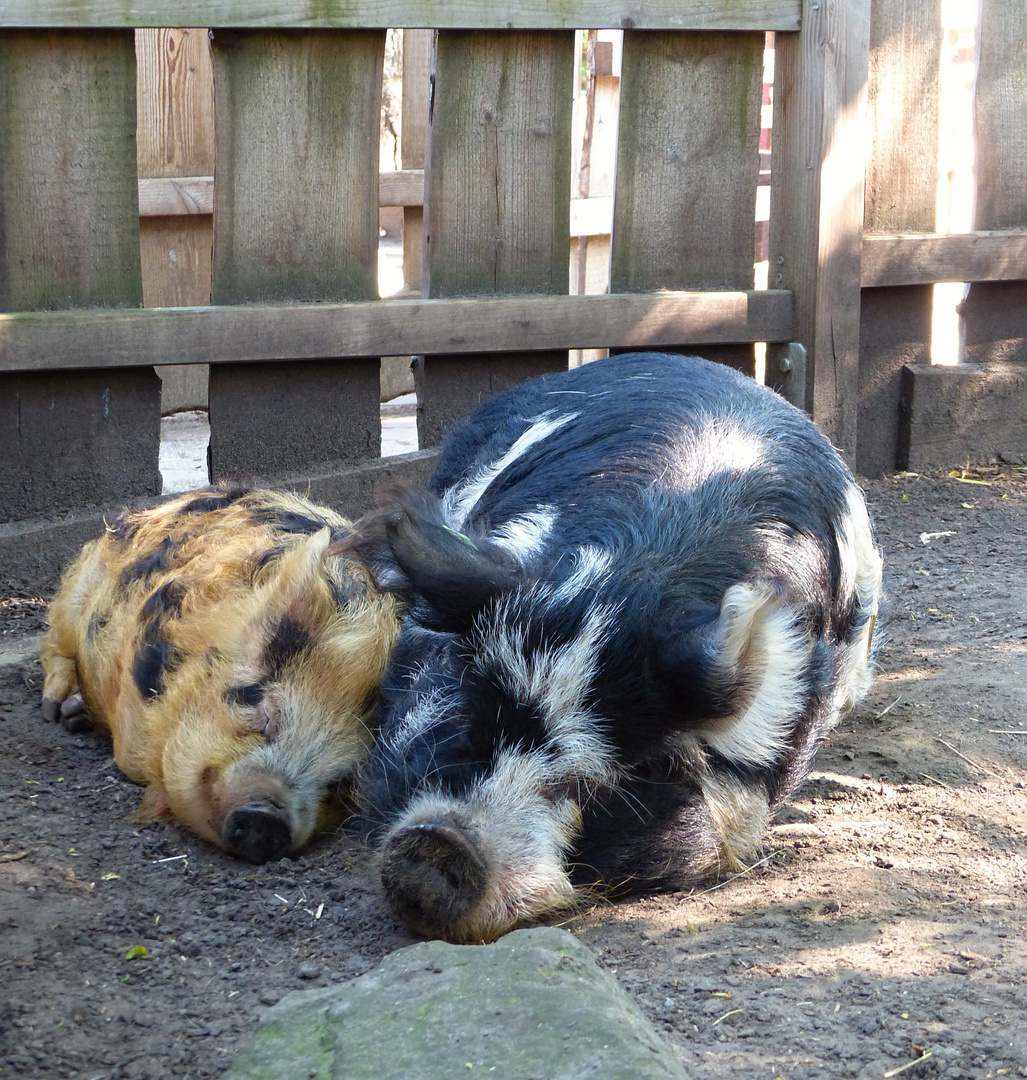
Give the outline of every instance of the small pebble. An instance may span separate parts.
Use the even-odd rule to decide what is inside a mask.
[[[300,964],[298,970],[299,978],[308,980],[317,978],[321,974],[322,968],[321,964],[309,961]]]

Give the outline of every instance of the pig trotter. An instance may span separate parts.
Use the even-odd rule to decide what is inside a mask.
[[[288,822],[279,808],[264,804],[252,804],[237,807],[228,814],[222,830],[222,839],[225,846],[231,853],[254,863],[262,863],[279,859],[289,854],[292,849],[292,838]]]
[[[382,879],[386,898],[396,914],[413,930],[427,937],[441,937],[483,898],[487,883],[486,864],[464,831],[451,825],[423,823],[410,826],[397,831],[387,842],[382,869]]]
[[[88,729],[91,725],[85,702],[80,692],[75,692],[62,703],[59,708],[59,716],[66,729],[71,733],[78,733]]]

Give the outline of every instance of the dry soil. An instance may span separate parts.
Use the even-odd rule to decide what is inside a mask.
[[[746,873],[700,890],[597,908],[564,920],[638,1000],[697,1080],[845,1077],[1027,1077],[1027,481],[1020,472],[998,469],[956,476],[904,476],[866,483],[885,557],[889,607],[877,681],[869,698],[834,734],[808,783],[770,830],[762,856]],[[46,601],[5,592],[0,605],[0,1077],[217,1077],[252,1030],[262,1009],[292,990],[351,979],[412,938],[385,914],[361,847],[346,836],[321,840],[299,858],[254,869],[223,855],[172,825],[138,826],[128,820],[140,791],[119,774],[102,735],[71,735],[38,715],[40,672],[33,652]]]

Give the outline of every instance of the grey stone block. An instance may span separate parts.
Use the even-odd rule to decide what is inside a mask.
[[[241,1052],[227,1075],[228,1080],[278,1080],[282,1077],[309,1077],[321,1080],[398,1080],[490,1076],[513,1080],[687,1080],[686,1073],[628,995],[571,934],[551,927],[512,932],[491,946],[459,946],[430,941],[395,952],[369,973],[344,985],[290,994],[267,1013],[250,1046]]]

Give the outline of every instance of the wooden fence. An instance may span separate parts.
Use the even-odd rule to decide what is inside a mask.
[[[372,488],[389,476],[426,474],[433,451],[382,461],[379,455],[379,357],[417,355],[421,446],[434,446],[447,426],[491,392],[533,374],[566,366],[568,349],[650,347],[698,352],[752,370],[755,343],[767,343],[767,381],[796,397],[856,466],[873,461],[882,428],[899,424],[904,365],[924,358],[917,313],[929,281],[1027,278],[1024,235],[1024,230],[1022,88],[988,90],[1007,147],[991,167],[999,197],[983,232],[966,238],[897,235],[934,229],[904,174],[914,159],[893,144],[916,137],[926,76],[908,70],[908,57],[929,57],[932,3],[870,6],[869,0],[657,0],[644,6],[604,0],[507,5],[466,0],[441,9],[415,0],[316,6],[290,0],[140,0],[129,9],[113,0],[4,0],[0,7],[0,312],[0,562],[9,581],[45,581],[115,505],[157,496],[160,389],[153,365],[209,365],[212,472],[300,486],[355,513],[368,504]],[[571,93],[577,27],[624,28],[609,294],[568,296]],[[386,27],[435,26],[426,155],[404,142],[404,170],[391,184],[423,184],[424,299],[377,299],[379,97]],[[211,26],[217,111],[214,149],[153,121],[161,146],[136,140],[136,29],[170,24]],[[193,214],[154,214],[174,199],[199,207],[214,200],[210,303],[187,294],[143,298],[143,262],[174,251],[206,272]],[[773,160],[770,189],[769,290],[752,288],[766,32],[775,33]],[[1001,78],[1003,59],[986,51],[990,18],[1022,79],[1023,14],[984,0],[980,86]],[[422,222],[421,188],[396,189],[412,233]],[[868,70],[878,139],[864,160]],[[865,173],[873,237],[862,244]],[[1003,297],[981,291],[980,301],[1005,315]],[[179,45],[181,85],[189,84],[188,48]],[[151,34],[152,48],[170,47],[171,35]]]

